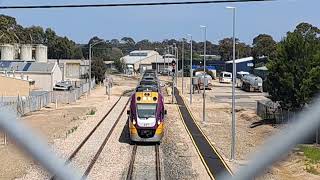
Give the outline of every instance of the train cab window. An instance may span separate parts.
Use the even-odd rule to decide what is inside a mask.
[[[155,118],[156,110],[157,105],[155,104],[137,104],[137,109],[138,117],[141,118]]]

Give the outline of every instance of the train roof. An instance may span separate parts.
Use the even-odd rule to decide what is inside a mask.
[[[148,85],[140,86],[142,85],[136,87],[136,92],[158,92],[159,91],[158,87],[150,85]]]
[[[141,86],[146,85],[158,86],[158,82],[153,80],[141,80],[140,83]]]

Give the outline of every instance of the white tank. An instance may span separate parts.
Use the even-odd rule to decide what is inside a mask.
[[[37,45],[36,44],[35,57],[36,61],[39,62],[47,62],[47,46],[45,46],[41,44]]]
[[[31,61],[32,59],[32,45],[28,44],[23,44],[22,46],[21,44],[20,51],[20,59],[23,61]]]
[[[2,45],[1,46],[1,60],[14,60],[15,50],[14,46],[9,44],[4,44]]]

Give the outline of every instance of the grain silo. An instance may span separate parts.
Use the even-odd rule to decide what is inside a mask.
[[[23,61],[31,61],[32,59],[32,45],[28,44],[23,44],[22,46],[21,44],[20,51],[20,59]]]
[[[14,60],[15,53],[15,49],[13,45],[9,44],[3,44],[0,46],[1,48],[1,60]]]
[[[37,62],[47,62],[47,46],[45,46],[41,44],[37,45],[36,44],[35,54],[35,58]]]

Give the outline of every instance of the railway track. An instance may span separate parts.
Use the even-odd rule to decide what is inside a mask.
[[[134,175],[133,177],[136,161],[136,157],[138,146],[135,144],[133,147],[133,148],[130,161],[128,172],[126,179],[129,180],[130,180],[134,179]],[[155,175],[156,180],[161,180],[161,172],[160,159],[159,146],[160,145],[156,144],[152,147],[154,147],[155,153]]]
[[[130,100],[130,98],[128,98],[128,99],[121,111],[118,115],[117,118],[113,124],[107,135],[105,137],[102,143],[99,147],[93,158],[91,160],[89,164],[85,170],[82,176],[82,179],[86,179],[86,178],[90,172],[105,146],[114,130],[121,118]],[[84,146],[92,136],[97,130],[104,121],[108,118],[110,113],[113,112],[113,111],[123,97],[124,96],[120,96],[118,100],[116,102],[110,109],[96,125],[84,139],[71,154],[68,158],[65,163],[66,165],[72,162],[72,160],[76,157],[79,152]],[[55,175],[53,177],[49,179],[53,180],[56,179]]]

